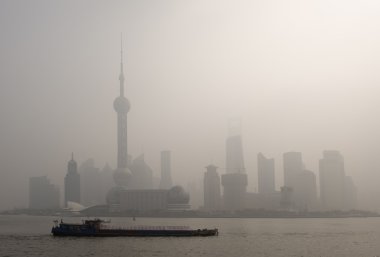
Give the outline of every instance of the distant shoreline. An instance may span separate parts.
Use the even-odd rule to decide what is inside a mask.
[[[310,212],[282,211],[256,210],[246,210],[231,212],[222,211],[208,212],[196,210],[183,211],[169,212],[171,211],[134,212],[127,212],[113,213],[105,211],[89,212],[70,212],[61,209],[47,210],[15,209],[17,210],[11,210],[0,212],[0,215],[19,215],[42,216],[76,217],[123,217],[130,218],[134,217],[155,218],[270,218],[277,219],[290,218],[288,219],[297,218],[357,218],[380,217],[379,213],[361,210],[343,211]]]

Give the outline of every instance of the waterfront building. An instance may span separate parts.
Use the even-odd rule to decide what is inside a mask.
[[[186,210],[190,209],[189,200],[189,194],[184,191],[182,187],[178,186],[175,186],[170,189],[147,189],[143,190],[123,189],[114,188],[108,193],[107,198],[107,203],[111,212],[123,212],[128,211],[141,213],[155,211],[179,211]]]
[[[317,197],[316,178],[314,173],[306,169],[303,163],[302,157],[302,153],[298,152],[288,152],[283,154],[284,176],[284,186],[287,188],[292,188],[292,195],[294,202],[294,208],[301,211],[308,210],[315,210],[317,207]]]
[[[68,163],[67,173],[64,180],[64,186],[65,190],[64,195],[64,199],[65,207],[68,207],[67,203],[70,201],[71,202],[79,203],[81,202],[80,195],[80,176],[77,169],[77,164],[72,154],[71,160]]]
[[[311,171],[307,170],[303,170],[301,173],[297,174],[296,182],[295,195],[296,206],[298,210],[305,211],[311,211],[316,210],[317,206],[318,208],[317,193],[316,177],[315,174]]]
[[[347,176],[345,176],[345,209],[348,210],[353,210],[357,208],[357,189],[351,177]]]
[[[56,209],[60,207],[60,195],[58,186],[51,183],[47,176],[43,176],[39,177],[31,177],[29,180],[29,209]]]
[[[284,186],[287,187],[292,187],[294,190],[296,185],[297,180],[296,178],[298,174],[302,172],[304,168],[303,167],[302,154],[299,152],[288,152],[283,154],[283,158],[284,176]]]
[[[241,210],[245,209],[246,205],[246,197],[247,192],[246,188],[248,184],[247,181],[247,175],[244,173],[235,173],[231,174],[222,174],[223,196],[223,209],[232,211]]]
[[[275,193],[275,166],[274,159],[269,159],[265,157],[262,153],[257,154],[258,175],[258,193],[261,194],[271,194]]]
[[[142,154],[132,161],[134,162],[133,163],[130,168],[132,173],[131,180],[131,182],[129,186],[130,189],[139,189],[137,190],[146,189],[153,189],[153,173],[151,168],[146,163],[144,159],[144,155]]]
[[[343,210],[345,207],[345,180],[344,159],[339,151],[323,151],[323,158],[319,162],[320,193],[321,202],[325,210]]]
[[[159,188],[162,189],[168,189],[172,187],[171,168],[171,152],[169,151],[161,151],[161,176]]]
[[[223,195],[223,209],[232,211],[244,209],[245,208],[247,188],[247,176],[245,171],[242,142],[241,135],[241,124],[240,120],[236,121],[234,120],[230,120],[229,125],[229,135],[226,141],[226,174],[222,175]]]
[[[282,186],[281,189],[280,203],[281,209],[287,210],[291,211],[294,210],[295,206],[293,190],[293,188],[291,187]]]
[[[220,183],[221,185],[220,177],[217,171],[217,167],[216,166],[211,164],[206,167],[207,171],[204,174],[204,208],[208,210],[217,210],[221,208],[221,194]]]
[[[81,164],[79,168],[80,177],[81,177],[80,181],[81,195],[81,203],[85,206],[91,206],[99,204],[104,204],[105,200],[105,196],[102,190],[102,184],[100,170],[99,168],[95,167],[95,161],[91,158]]]

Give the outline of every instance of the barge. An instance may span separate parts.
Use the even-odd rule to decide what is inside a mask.
[[[209,236],[218,236],[218,229],[192,229],[186,226],[134,226],[122,228],[118,227],[114,227],[105,224],[106,222],[100,219],[88,219],[90,220],[85,220],[81,223],[66,223],[61,220],[61,222],[56,221],[51,231],[54,236],[67,236],[90,237],[189,237],[200,236],[204,237]]]

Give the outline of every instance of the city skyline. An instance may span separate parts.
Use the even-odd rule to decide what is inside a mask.
[[[243,124],[242,129],[245,165],[249,191],[257,191],[257,166],[256,155],[260,152],[275,159],[276,190],[282,185],[282,154],[291,151],[302,152],[305,165],[318,177],[318,162],[324,150],[337,149],[345,156],[345,173],[353,178],[364,206],[377,208],[374,197],[380,193],[377,186],[379,161],[376,157],[380,151],[378,143],[380,125],[377,116],[380,78],[375,70],[377,51],[376,36],[373,32],[379,21],[373,9],[360,2],[361,9],[349,2],[341,9],[325,1],[301,4],[302,13],[293,8],[279,3],[284,12],[268,8],[274,1],[251,3],[245,2],[235,5],[223,0],[218,8],[203,2],[170,4],[116,3],[105,7],[101,4],[63,3],[62,7],[46,1],[37,9],[29,2],[21,9],[18,3],[2,2],[1,15],[4,20],[0,26],[4,36],[0,50],[4,57],[0,63],[3,73],[0,90],[0,106],[2,123],[0,156],[0,209],[27,206],[28,177],[46,175],[62,189],[68,153],[74,151],[79,163],[93,157],[97,167],[102,167],[108,162],[113,170],[117,161],[115,112],[110,105],[119,91],[116,72],[119,68],[119,34],[124,32],[124,63],[128,85],[128,97],[134,105],[129,115],[129,152],[135,157],[143,153],[157,178],[160,171],[160,150],[170,149],[172,153],[172,181],[186,186],[187,181],[201,180],[206,165],[212,162],[219,167],[219,173],[224,175],[226,124],[230,117],[240,117]],[[336,21],[333,13],[339,9],[343,12]],[[15,196],[11,199],[5,197],[9,191]]]

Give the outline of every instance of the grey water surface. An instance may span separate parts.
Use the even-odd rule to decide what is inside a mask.
[[[103,238],[65,238],[53,237],[50,233],[53,222],[58,217],[32,216],[0,216],[0,256],[53,256],[57,257],[76,256],[156,256],[161,257],[194,256],[198,257],[209,256],[229,257],[260,256],[282,257],[287,256],[343,256],[347,257],[370,256],[380,256],[380,218],[294,219],[189,219],[137,218],[135,222],[130,218],[111,218],[112,225],[116,226],[141,225],[186,225],[196,228],[218,228],[220,232],[219,237],[195,238]],[[64,221],[72,221],[81,222],[81,217],[64,218]]]

